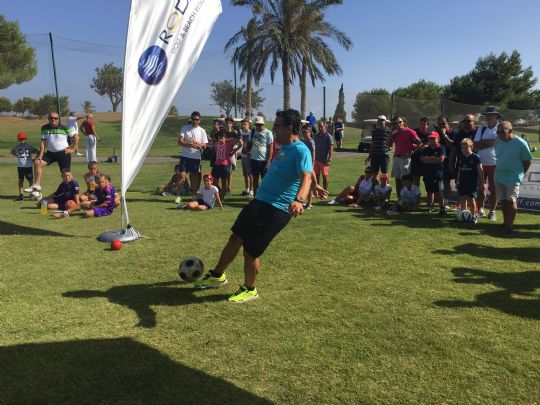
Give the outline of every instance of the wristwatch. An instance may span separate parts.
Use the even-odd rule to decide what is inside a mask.
[[[302,203],[300,204],[305,204],[305,199],[300,197],[295,197],[294,201],[297,202]]]

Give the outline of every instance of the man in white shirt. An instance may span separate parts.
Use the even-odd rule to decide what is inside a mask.
[[[181,178],[179,184],[181,190],[186,179],[186,174],[190,173],[190,182],[192,193],[195,194],[199,188],[201,180],[201,152],[205,147],[208,142],[206,131],[200,125],[200,112],[194,111],[191,115],[190,123],[182,128],[178,140],[178,144],[182,146],[182,150],[180,156],[180,174]]]
[[[69,129],[73,129],[75,135],[79,135],[79,130],[77,122],[81,117],[77,116],[76,112],[72,111],[71,111],[68,116],[66,122],[66,127]],[[82,156],[82,153],[79,152],[78,147],[75,151],[77,156]]]
[[[484,113],[486,120],[486,126],[479,126],[474,137],[474,149],[479,156],[484,172],[484,184],[479,184],[479,193],[477,202],[478,206],[478,216],[481,217],[485,216],[484,207],[484,203],[486,196],[486,190],[485,183],[488,182],[488,189],[490,193],[489,208],[488,218],[495,222],[496,218],[495,210],[497,205],[497,199],[494,178],[494,174],[496,166],[496,158],[494,145],[497,138],[497,131],[500,115],[499,109],[494,106],[489,106]]]

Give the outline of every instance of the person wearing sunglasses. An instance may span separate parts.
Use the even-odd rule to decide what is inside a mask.
[[[503,121],[498,124],[497,131],[498,138],[495,143],[495,150],[497,163],[494,174],[497,197],[501,200],[505,232],[510,237],[514,235],[513,225],[517,212],[517,200],[519,193],[519,188],[523,181],[525,175],[531,164],[532,155],[529,148],[524,140],[514,135],[512,125],[509,121]]]
[[[68,128],[60,123],[60,115],[56,112],[51,112],[48,116],[48,123],[42,126],[41,131],[41,140],[40,149],[34,161],[34,172],[35,176],[33,185],[29,188],[25,189],[26,192],[41,191],[41,180],[43,167],[51,164],[57,162],[60,172],[71,167],[71,157],[78,147],[79,136],[75,132],[73,128]],[[68,138],[70,138],[74,141],[69,146]]]
[[[178,144],[183,147],[180,156],[180,175],[181,179],[178,185],[181,191],[186,178],[188,172],[190,176],[191,191],[195,195],[199,188],[201,181],[201,152],[206,146],[209,141],[205,130],[200,125],[201,117],[199,112],[195,111],[191,113],[190,123],[182,128],[178,140]]]
[[[392,177],[394,177],[396,181],[396,187],[397,195],[400,195],[401,190],[403,187],[403,178],[411,176],[411,157],[414,152],[422,148],[422,142],[414,130],[408,128],[406,119],[402,116],[397,116],[393,121],[394,130],[389,142],[389,147],[395,146],[392,167]]]

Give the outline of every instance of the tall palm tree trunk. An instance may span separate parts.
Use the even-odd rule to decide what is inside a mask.
[[[246,97],[246,109],[247,117],[250,118],[253,116],[252,109],[252,74],[250,70],[248,70],[247,77],[246,90],[247,94]]]
[[[300,84],[301,96],[301,117],[305,117],[306,115],[306,90],[307,70],[307,66],[304,62],[302,65],[302,71],[299,80]]]
[[[283,109],[286,110],[290,108],[290,73],[291,75],[290,68],[290,62],[288,54],[285,52],[282,56],[282,62],[283,84],[284,88],[283,89]]]

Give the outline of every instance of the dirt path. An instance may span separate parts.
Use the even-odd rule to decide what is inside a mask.
[[[170,156],[168,157],[160,156],[162,157],[154,156],[150,156],[145,159],[145,163],[155,164],[160,163],[174,163],[178,162],[179,158]],[[334,158],[347,158],[356,157],[363,158],[367,157],[367,154],[361,154],[347,150],[348,151],[334,151]],[[12,163],[16,164],[16,157],[0,157],[0,163]],[[73,156],[71,161],[79,163],[85,161],[85,156]],[[105,161],[108,157],[99,157],[97,161],[101,162]]]

